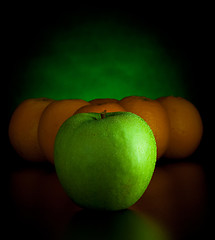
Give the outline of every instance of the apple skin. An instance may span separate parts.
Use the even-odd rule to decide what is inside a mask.
[[[105,118],[103,114],[95,113],[82,113],[74,115],[65,121],[60,128],[56,136],[54,156],[55,166],[58,177],[63,187],[69,196],[75,203],[84,208],[106,210],[119,210],[128,208],[136,202],[142,195],[146,189],[150,181],[154,171],[156,160],[156,143],[152,131],[146,122],[140,117],[135,114],[128,112],[116,112],[112,113],[106,113]]]

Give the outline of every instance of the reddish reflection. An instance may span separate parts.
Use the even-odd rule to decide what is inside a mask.
[[[190,234],[194,232],[203,225],[205,210],[206,212],[206,185],[204,171],[200,165],[193,163],[179,163],[175,164],[172,164],[156,168],[155,172],[148,188],[141,198],[132,208],[149,214],[168,226],[175,233],[186,234],[189,230]]]
[[[14,230],[17,236],[20,235],[27,238],[34,232],[35,237],[42,239],[46,236],[46,239],[61,239],[63,233],[68,230],[68,223],[71,227],[71,219],[78,219],[82,222],[80,215],[89,220],[89,212],[80,213],[81,208],[74,204],[61,187],[54,169],[44,168],[37,168],[31,167],[11,172],[10,189],[12,217],[14,225]],[[200,165],[193,163],[178,163],[157,167],[150,184],[140,200],[134,205],[130,209],[142,214],[150,216],[170,232],[174,237],[174,239],[185,239],[183,237],[196,233],[196,236],[203,225],[206,203],[206,186],[204,172]],[[123,215],[117,214],[108,216],[109,221],[123,221],[124,216],[133,216],[133,211],[131,213]],[[125,223],[130,224],[130,220]]]
[[[60,233],[71,217],[76,211],[81,209],[71,201],[62,188],[55,172],[48,172],[42,169],[36,169],[32,168],[30,169],[26,169],[13,173],[11,177],[11,195],[13,200],[14,206],[14,213],[17,220],[16,226],[21,235],[26,234],[26,238],[32,235],[28,233],[37,230],[35,234],[42,234],[46,233],[48,238],[57,239],[59,238],[54,238]],[[36,235],[39,238],[44,236]]]

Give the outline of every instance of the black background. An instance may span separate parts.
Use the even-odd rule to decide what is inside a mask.
[[[20,4],[11,6],[5,8],[4,17],[4,25],[5,33],[3,36],[3,51],[5,54],[3,70],[6,70],[3,79],[7,86],[6,117],[7,126],[12,113],[11,104],[15,90],[12,85],[17,79],[20,70],[23,66],[38,50],[48,32],[54,31],[55,28],[59,27],[64,28],[71,24],[71,16],[80,15],[84,19],[106,15],[121,16],[127,17],[131,21],[139,26],[159,33],[164,43],[171,51],[182,54],[188,65],[187,77],[186,82],[191,94],[191,100],[199,111],[202,117],[204,125],[204,134],[202,144],[202,148],[205,156],[201,156],[201,160],[205,167],[210,169],[210,164],[213,164],[211,157],[204,160],[206,153],[210,153],[211,138],[209,137],[212,132],[211,126],[213,111],[213,95],[212,91],[213,87],[213,23],[212,6],[205,4],[173,4],[149,6],[126,3],[122,4],[90,4],[78,3],[67,6],[61,6],[52,4],[49,6],[38,4],[32,5]],[[8,128],[4,128],[5,134]]]
[[[7,174],[7,181],[11,169],[18,168],[26,164],[21,158],[18,165],[16,161],[10,161],[16,154],[9,143],[7,132],[9,121],[11,114],[11,102],[14,92],[13,87],[14,77],[18,73],[24,62],[28,60],[37,50],[44,39],[44,36],[47,31],[55,29],[58,26],[66,27],[72,14],[81,14],[85,19],[89,16],[106,14],[111,15],[123,14],[139,25],[157,31],[163,38],[165,43],[174,51],[181,52],[189,64],[189,70],[187,74],[187,84],[192,94],[192,100],[198,109],[202,117],[204,126],[204,135],[200,146],[196,153],[186,161],[196,161],[203,166],[207,177],[208,195],[208,213],[212,213],[213,207],[212,200],[213,178],[212,180],[214,162],[213,145],[213,134],[214,130],[213,123],[214,102],[213,97],[214,67],[212,63],[214,54],[213,47],[213,23],[212,6],[205,4],[204,5],[195,3],[188,6],[187,4],[170,4],[159,6],[154,5],[150,7],[143,4],[136,5],[133,3],[99,5],[95,4],[73,4],[69,6],[59,6],[52,4],[48,6],[33,4],[20,4],[8,6],[3,10],[3,29],[4,29],[2,49],[5,54],[3,67],[2,82],[6,82],[7,90],[7,98],[3,97],[4,99],[3,105],[7,104],[6,115],[6,124],[3,128],[4,137],[6,144],[6,155],[2,156],[3,168],[6,167],[6,171],[2,171]],[[10,210],[10,203],[6,197],[6,205]],[[2,86],[2,97],[4,91]]]
[[[50,32],[59,27],[64,28],[71,24],[71,17],[75,15],[80,15],[85,19],[94,17],[99,19],[98,15],[110,15],[127,17],[131,22],[149,30],[157,32],[170,50],[179,53],[186,58],[189,68],[187,75],[187,83],[192,93],[192,100],[205,115],[204,107],[206,102],[210,103],[210,87],[212,83],[212,46],[213,42],[212,37],[212,24],[213,16],[211,12],[211,7],[206,5],[170,4],[150,7],[145,5],[124,3],[125,4],[104,4],[100,5],[94,4],[76,4],[69,6],[60,6],[52,4],[48,6],[32,4],[28,5],[24,4],[14,5],[5,9],[3,26],[5,30],[3,41],[3,51],[5,55],[7,75],[8,93],[9,98],[8,102],[10,105],[10,99],[14,93],[11,89],[15,76],[19,73],[20,69],[27,60],[37,52],[45,37]]]

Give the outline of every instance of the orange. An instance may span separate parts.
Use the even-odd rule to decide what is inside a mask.
[[[66,99],[64,100],[59,100],[52,103],[46,108],[41,117],[39,124],[38,133],[38,137],[40,146],[44,153],[47,159],[52,163],[54,163],[54,144],[56,135],[60,127],[65,120],[73,115],[75,111],[81,107],[89,104],[88,102],[81,99]]]
[[[138,96],[131,96],[121,99],[119,102],[120,105],[123,106],[126,111],[131,112],[136,114],[145,120],[153,131],[156,140],[157,148],[157,159],[158,159],[163,155],[167,148],[169,141],[169,130],[170,132],[168,117],[166,111],[162,105],[157,101],[149,98]]]
[[[166,97],[162,97],[157,99],[164,107],[166,110],[169,118],[170,124],[170,141],[168,147],[166,151],[165,156],[169,158],[185,158],[189,156],[196,150],[200,143],[202,137],[203,131],[203,125],[201,117],[196,107],[190,102],[182,97],[177,97],[170,96]]]
[[[38,141],[38,134],[37,136],[39,122],[41,115],[44,110],[50,103],[54,101],[54,100],[46,98],[31,98],[33,99],[28,99],[24,101],[17,107],[12,115],[9,125],[9,138],[12,145],[18,154],[25,159],[31,161],[41,161],[45,159],[45,157],[40,148]]]
[[[99,99],[94,99],[89,101],[89,103],[93,104],[97,104],[112,103],[116,103],[119,101],[117,99],[109,98],[97,98]]]
[[[85,106],[82,107],[77,110],[74,114],[81,113],[87,113],[91,112],[100,113],[107,111],[105,112],[125,112],[125,109],[117,103],[105,103],[103,104],[93,104]]]

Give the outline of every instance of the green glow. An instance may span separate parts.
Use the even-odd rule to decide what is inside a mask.
[[[22,87],[15,97],[16,101],[19,102],[26,98],[35,97],[48,97],[56,99],[75,98],[80,98],[86,100],[90,100],[94,98],[107,98],[105,97],[120,99],[126,96],[135,95],[146,96],[152,98],[168,95],[176,95],[187,97],[188,93],[184,80],[183,71],[179,61],[168,55],[167,50],[158,40],[157,36],[143,31],[128,24],[122,24],[113,19],[108,20],[92,21],[88,21],[77,24],[69,29],[59,29],[49,35],[37,55],[31,58],[22,73]]]

